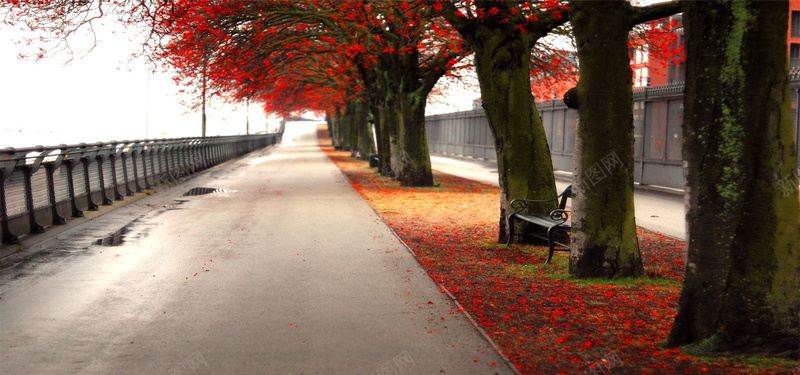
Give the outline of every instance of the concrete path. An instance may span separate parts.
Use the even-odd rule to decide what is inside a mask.
[[[430,373],[473,374],[515,373],[451,300],[433,282],[407,250],[316,145],[314,124],[295,123],[288,125],[283,144],[215,168],[181,186],[166,189],[49,238],[28,251],[5,259],[0,271],[0,374],[417,374]],[[181,196],[194,186],[226,190],[206,195]],[[118,246],[96,245],[97,241]]]
[[[662,190],[651,187],[636,187],[634,199],[637,226],[679,239],[686,240],[685,215],[684,198],[680,192],[669,189]],[[499,186],[496,162],[439,155],[431,155],[432,168],[441,172],[461,177],[496,186]],[[571,183],[571,174],[567,173],[556,174],[556,182],[557,188],[560,192]]]

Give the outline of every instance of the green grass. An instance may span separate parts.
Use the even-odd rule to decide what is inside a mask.
[[[556,253],[549,264],[542,263],[509,265],[506,269],[507,274],[515,275],[522,277],[544,278],[587,285],[604,285],[637,286],[645,285],[656,286],[673,286],[680,287],[681,283],[677,281],[665,278],[645,276],[639,277],[627,277],[610,279],[598,278],[589,278],[583,279],[574,277],[569,274],[569,258],[564,254]],[[545,259],[547,254],[547,250],[541,247],[527,246],[518,248],[523,252],[528,254],[532,253]]]

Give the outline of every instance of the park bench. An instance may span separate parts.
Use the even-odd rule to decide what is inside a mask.
[[[570,185],[556,197],[550,199],[542,200],[515,199],[510,202],[511,208],[515,210],[512,214],[508,215],[506,224],[509,229],[509,234],[507,242],[508,246],[512,243],[515,236],[514,230],[516,221],[520,221],[530,223],[535,227],[531,233],[519,234],[526,235],[548,241],[549,253],[545,264],[549,263],[554,255],[554,251],[569,251],[569,233],[571,229],[571,223],[569,219],[569,210],[566,210],[566,200],[572,196],[572,186]],[[548,203],[546,202],[559,201],[558,209],[553,210],[549,214],[545,213],[539,214],[533,213],[526,213],[531,204]]]

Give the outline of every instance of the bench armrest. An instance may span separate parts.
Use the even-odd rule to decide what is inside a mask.
[[[528,204],[533,203],[544,203],[558,200],[560,198],[555,196],[555,198],[544,200],[517,199],[512,200],[510,203],[511,208],[515,209],[514,213],[519,213],[525,210]]]
[[[550,218],[555,221],[559,221],[563,223],[570,219],[569,218],[571,211],[569,210],[561,209],[557,209],[550,212]]]
[[[567,188],[555,197],[550,199],[541,200],[523,199],[515,199],[510,202],[511,208],[515,210],[512,214],[520,213],[527,208],[528,204],[535,203],[543,203],[561,200],[558,206],[560,211],[569,212],[564,210],[567,198],[571,198],[573,196],[572,189],[572,185],[569,185]]]

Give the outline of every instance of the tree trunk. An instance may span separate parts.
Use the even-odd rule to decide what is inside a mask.
[[[385,99],[381,99],[379,100],[371,100],[370,107],[370,111],[372,114],[375,127],[377,148],[375,152],[378,154],[378,170],[382,175],[387,176],[391,174],[390,153],[390,146],[388,134],[389,132],[386,117],[387,110],[385,107]]]
[[[510,26],[504,29],[479,27],[471,39],[476,61],[476,69],[480,86],[483,105],[494,140],[498,166],[500,194],[500,228],[498,236],[499,242],[506,242],[508,234],[505,218],[511,212],[510,201],[514,199],[548,199],[556,196],[555,183],[551,157],[544,128],[535,105],[530,85],[530,52],[533,42],[524,40],[515,28]],[[547,212],[557,207],[555,202],[536,208],[540,212]]]
[[[433,186],[433,178],[425,127],[425,111],[426,99],[416,91],[402,92],[402,96],[397,98],[395,102],[397,110],[393,113],[401,119],[399,136],[402,153],[399,160],[400,166],[396,169],[399,173],[399,180],[402,186],[414,186],[418,187]]]
[[[430,73],[426,76],[422,75],[418,65],[419,57],[417,53],[410,53],[406,55],[391,54],[382,59],[383,65],[382,69],[387,88],[386,105],[391,111],[386,121],[394,132],[389,138],[391,153],[391,164],[394,177],[399,180],[402,186],[433,186],[433,179],[425,129],[425,106],[427,97],[436,81],[443,73],[437,75]]]
[[[370,154],[374,153],[374,144],[368,119],[367,104],[360,100],[350,100],[347,105],[347,112],[346,117],[349,124],[350,132],[350,142],[352,146],[351,156],[364,160],[368,160]]]
[[[497,156],[500,193],[500,214],[498,240],[503,243],[509,238],[505,218],[511,212],[510,201],[514,199],[549,199],[556,196],[555,181],[550,153],[545,131],[532,94],[530,77],[531,49],[536,42],[555,28],[567,22],[567,18],[559,13],[540,12],[535,20],[529,21],[518,3],[502,1],[487,1],[475,2],[475,8],[482,8],[482,14],[496,14],[490,17],[478,16],[466,17],[456,6],[454,2],[448,1],[443,4],[443,17],[457,29],[475,53],[476,70],[480,86],[483,105],[493,137]],[[540,213],[556,208],[556,202],[535,208]],[[523,229],[516,233],[525,233]]]
[[[577,44],[581,72],[579,83],[566,100],[571,107],[578,109],[578,123],[574,159],[574,197],[572,201],[572,229],[570,261],[570,274],[581,278],[638,276],[644,273],[638,242],[635,219],[633,193],[634,146],[632,100],[632,75],[628,53],[628,44],[632,10],[626,1],[570,1],[570,18]]]
[[[361,127],[359,110],[357,101],[352,100],[348,100],[346,104],[344,116],[344,120],[347,124],[348,132],[347,136],[349,145],[350,145],[351,157],[360,156],[358,146],[360,127]]]
[[[361,126],[359,126],[358,149],[361,151],[361,160],[369,160],[370,155],[376,153],[375,144],[375,139],[373,135],[372,126],[369,120],[369,113],[366,102],[361,102],[359,103],[361,114]]]
[[[383,74],[379,73],[378,69],[368,69],[364,63],[358,63],[357,67],[364,83],[369,101],[369,108],[374,120],[376,129],[376,138],[378,158],[378,171],[384,176],[392,176],[391,161],[391,146],[390,137],[394,134],[389,117],[389,107],[387,104],[387,86]]]
[[[349,144],[348,139],[345,135],[349,133],[347,126],[343,113],[341,108],[336,108],[332,116],[332,122],[334,130],[332,136],[332,143],[335,149],[340,150],[345,150],[349,149]]]
[[[333,139],[333,136],[334,127],[332,118],[333,114],[332,114],[330,109],[329,108],[326,112],[325,120],[327,125],[327,130],[330,137],[331,135],[331,139]],[[333,140],[332,141],[332,146],[333,144]]]
[[[800,350],[800,201],[796,190],[781,191],[782,183],[797,166],[793,134],[788,76],[787,43],[788,6],[786,2],[689,2],[684,3],[684,20],[686,28],[687,82],[685,95],[684,152],[688,213],[688,244],[686,274],[676,319],[668,340],[669,347],[688,345],[698,353],[731,353],[766,354],[798,357]]]

